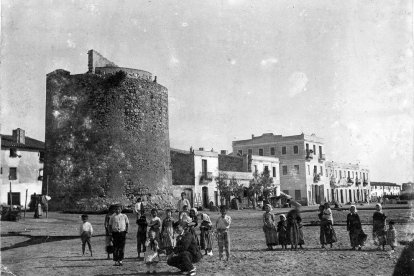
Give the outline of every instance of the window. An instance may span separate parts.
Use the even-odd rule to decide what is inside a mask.
[[[283,171],[283,175],[287,175],[287,166],[283,166],[282,169]]]
[[[328,169],[326,169],[325,172],[326,172],[326,176],[328,176]]]
[[[350,171],[348,171],[348,178],[350,178]]]
[[[253,150],[252,149],[248,149],[248,154],[251,155],[252,155]]]
[[[268,166],[265,166],[264,168],[264,172],[265,174],[269,174],[269,170]]]
[[[313,145],[313,152],[316,156],[316,145]]]
[[[39,169],[38,181],[42,181],[43,179],[43,169]]]
[[[321,158],[322,156],[323,153],[322,152],[322,146],[319,146],[319,154]]]
[[[317,173],[317,166],[315,164],[314,169],[314,175],[318,174]]]
[[[13,167],[9,168],[9,180],[16,180],[17,178],[17,168],[11,168]]]
[[[275,155],[275,147],[271,147],[270,152],[271,150],[271,155]]]
[[[286,153],[286,148],[284,145],[282,148],[282,155],[285,155]]]
[[[257,172],[258,171],[257,166],[258,165],[254,165],[254,171]]]
[[[339,177],[342,178],[342,171],[339,171]]]
[[[289,190],[283,190],[283,194],[284,193],[287,195],[289,195]]]
[[[296,174],[299,174],[299,165],[294,165],[294,169],[296,172]]]
[[[300,200],[301,198],[301,190],[295,190],[295,200]]]
[[[310,175],[310,165],[307,165],[308,175]]]
[[[242,150],[238,150],[238,155],[242,156],[243,155],[243,151]]]
[[[352,170],[352,178],[354,178],[354,172]]]
[[[203,175],[206,179],[207,175],[207,160],[203,159],[202,160],[202,177]]]
[[[17,149],[15,148],[10,148],[10,155],[8,156],[13,157],[17,157]]]
[[[20,193],[18,192],[11,192],[13,193],[8,192],[8,197],[7,201],[8,205],[21,205],[20,198]]]
[[[337,178],[337,170],[333,171],[335,172],[335,178]]]
[[[324,167],[320,166],[320,175],[323,176],[323,168]]]
[[[3,174],[3,168],[1,166],[0,170],[0,174]]]
[[[263,156],[263,149],[260,148],[259,151],[259,156]]]
[[[274,167],[272,167],[272,173],[273,177],[276,177],[276,168]]]
[[[293,148],[294,154],[298,154],[298,147],[296,144]]]

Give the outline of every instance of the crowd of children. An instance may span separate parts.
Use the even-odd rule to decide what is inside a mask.
[[[173,212],[169,209],[165,211],[165,218],[161,220],[156,209],[151,210],[151,218],[147,219],[144,211],[137,212],[136,222],[138,226],[137,235],[137,253],[139,259],[144,253],[144,260],[147,267],[147,273],[156,273],[156,266],[160,259],[159,254],[163,253],[168,256],[173,256],[177,237],[175,231],[176,226],[180,225],[191,238],[197,246],[198,250],[204,250],[204,255],[213,256],[213,244],[214,236],[217,240],[219,259],[222,260],[224,253],[229,261],[230,253],[230,235],[229,230],[231,223],[231,217],[227,215],[226,208],[222,205],[220,209],[221,214],[217,219],[214,227],[208,214],[200,213],[194,208],[188,209],[188,205],[183,205],[179,212],[177,221],[173,217]],[[281,214],[277,223],[270,204],[264,205],[265,212],[263,216],[263,229],[268,250],[273,250],[273,246],[281,245],[282,249],[287,249],[287,245],[291,244],[291,249],[303,248],[304,240],[302,228],[302,221],[299,210],[300,205],[294,205],[287,215]],[[121,206],[113,206],[105,217],[106,249],[109,260],[110,254],[114,254],[115,265],[122,265],[123,253],[125,245],[125,236],[128,230],[128,217],[121,213]],[[389,226],[386,230],[386,216],[383,212],[381,204],[377,204],[373,217],[373,235],[374,243],[384,250],[386,245],[390,245],[392,250],[397,246],[396,238],[397,234],[394,225],[394,221],[389,221]],[[355,205],[351,205],[346,223],[352,249],[361,250],[368,236],[363,232],[361,221]],[[320,207],[318,216],[320,220],[320,240],[323,249],[329,243],[331,248],[333,243],[337,241],[332,214],[332,212],[328,203]],[[92,248],[90,240],[93,234],[93,227],[88,221],[88,215],[81,215],[82,223],[80,227],[80,235],[82,243],[82,254],[85,255],[85,248],[87,244],[92,257]],[[198,237],[196,228],[199,224],[200,232]],[[195,270],[188,273],[188,275],[195,275]]]

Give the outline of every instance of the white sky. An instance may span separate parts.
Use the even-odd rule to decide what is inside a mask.
[[[372,181],[390,181],[399,183],[413,180],[413,44],[412,1],[330,1],[244,1],[240,0],[204,1],[153,1],[70,1],[66,0],[54,1],[2,0],[1,121],[3,134],[11,134],[11,130],[18,127],[25,129],[28,136],[44,140],[45,75],[56,69],[65,69],[74,74],[87,72],[87,51],[93,48],[118,65],[149,71],[158,76],[158,82],[169,89],[171,147],[184,149],[200,147],[231,150],[231,141],[269,132],[282,135],[315,134],[325,139],[327,158],[339,162],[360,162],[370,167]]]

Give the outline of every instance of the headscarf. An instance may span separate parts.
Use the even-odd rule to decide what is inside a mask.
[[[280,214],[279,218],[280,217],[283,217],[286,221],[286,216],[284,214]]]
[[[265,207],[269,207],[269,210],[272,211],[273,209],[271,205],[269,204],[265,204]]]
[[[196,217],[198,213],[198,212],[196,208],[192,208],[191,207],[190,212],[191,210],[194,211]]]
[[[203,213],[202,216],[202,220],[207,222],[211,224],[211,221],[209,216],[205,213]]]
[[[382,205],[380,203],[376,203],[376,206],[379,206],[379,210],[380,208],[379,212],[382,212]]]
[[[355,209],[355,213],[357,213],[357,210],[356,205],[351,205],[350,208],[350,210],[353,206]]]

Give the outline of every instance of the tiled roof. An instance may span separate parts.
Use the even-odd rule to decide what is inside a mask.
[[[23,149],[40,150],[44,150],[45,148],[45,143],[41,141],[25,136],[25,142],[24,144],[15,142],[15,141],[12,135],[6,135],[0,134],[1,136],[1,147],[4,148],[12,148]]]

